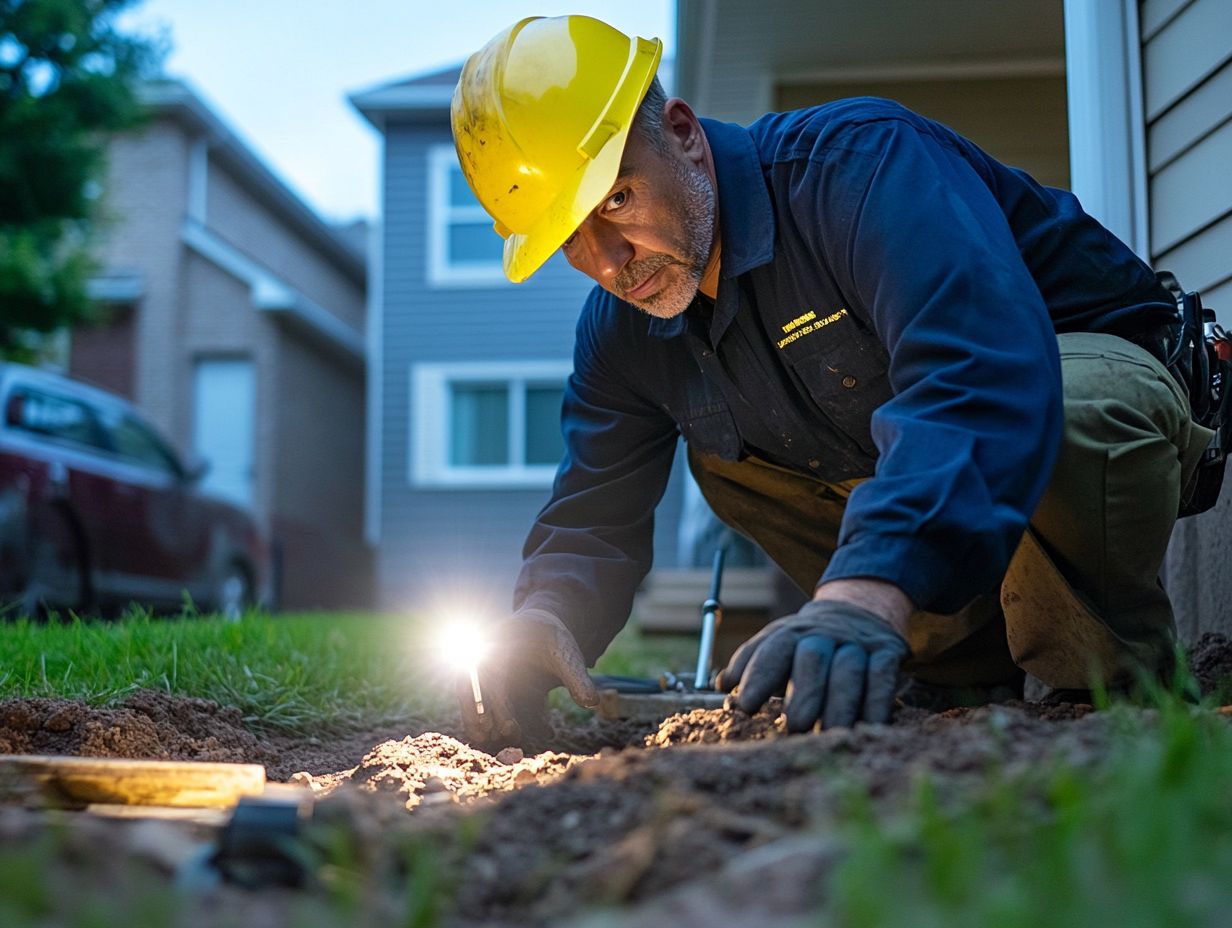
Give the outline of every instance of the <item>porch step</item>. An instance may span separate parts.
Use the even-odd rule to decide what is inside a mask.
[[[708,598],[712,572],[709,568],[685,569],[665,569],[652,570],[635,598],[632,613],[644,631],[659,633],[691,633],[701,630],[701,605]],[[739,616],[764,622],[775,602],[774,580],[771,570],[754,567],[732,567],[723,572],[720,596],[726,618]]]

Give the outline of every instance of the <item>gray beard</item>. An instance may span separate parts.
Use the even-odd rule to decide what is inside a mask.
[[[682,192],[684,247],[683,257],[679,259],[663,253],[653,254],[624,268],[613,281],[613,289],[622,294],[636,287],[662,268],[677,265],[685,269],[685,273],[662,289],[643,300],[637,302],[622,295],[625,301],[653,317],[671,318],[686,310],[695,297],[706,268],[712,246],[715,226],[715,188],[705,172],[673,160],[673,172]]]

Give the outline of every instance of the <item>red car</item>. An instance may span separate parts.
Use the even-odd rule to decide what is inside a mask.
[[[97,388],[24,365],[0,364],[0,607],[5,616],[34,615],[46,610],[113,610],[135,602],[159,611],[180,609],[187,595],[200,608],[237,618],[247,606],[268,603],[269,550],[250,512],[206,494],[199,485],[205,465],[187,467],[127,401]]]

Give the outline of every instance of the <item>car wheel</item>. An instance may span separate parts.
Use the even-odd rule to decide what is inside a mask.
[[[240,564],[230,563],[217,582],[214,608],[221,616],[229,621],[236,621],[241,618],[245,610],[253,604],[252,586],[247,573]]]

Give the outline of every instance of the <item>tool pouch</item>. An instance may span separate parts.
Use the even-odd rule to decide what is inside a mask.
[[[1214,311],[1203,307],[1199,293],[1184,291],[1172,273],[1160,272],[1157,278],[1174,296],[1177,306],[1177,318],[1167,328],[1164,345],[1164,364],[1188,393],[1193,421],[1211,430],[1214,434],[1199,463],[1187,498],[1182,501],[1178,518],[1203,512],[1213,507],[1220,495],[1227,458],[1232,446],[1232,337],[1218,322]]]

